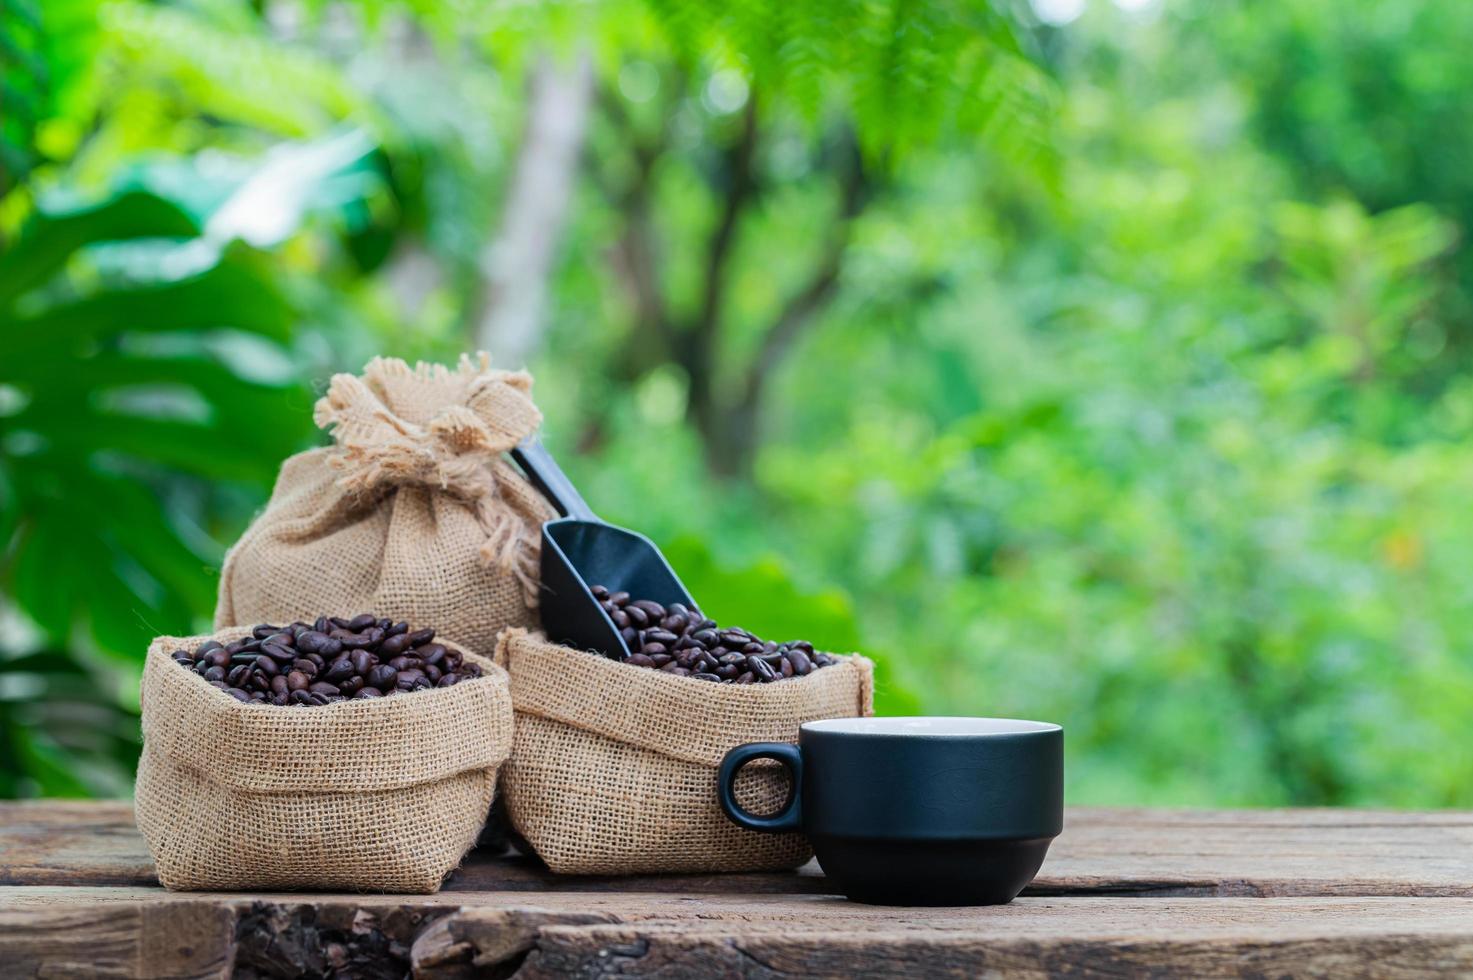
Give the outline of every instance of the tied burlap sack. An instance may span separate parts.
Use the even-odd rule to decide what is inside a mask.
[[[457,369],[378,358],[367,364],[362,377],[339,373],[314,411],[317,424],[332,431],[336,446],[304,452],[285,460],[268,505],[226,557],[220,582],[215,627],[284,621],[306,614],[372,612],[413,623],[430,623],[476,652],[489,656],[502,627],[534,623],[541,522],[555,516],[551,507],[501,455],[538,428],[542,417],[530,397],[531,379],[526,373],[491,370],[485,354],[475,361],[463,356]]]
[[[170,659],[173,650],[193,650],[208,637],[161,637],[148,650],[142,685],[144,747],[135,790],[136,822],[152,852],[161,884],[173,890],[299,889],[433,893],[475,842],[493,800],[498,770],[511,749],[512,713],[506,673],[490,661],[460,650],[486,673],[449,687],[306,708],[241,703]],[[213,636],[225,644],[249,631],[231,628]]]
[[[738,744],[759,741],[795,742],[802,722],[872,713],[872,663],[861,656],[848,656],[805,677],[767,684],[719,685],[618,663],[599,656],[547,642],[543,636],[512,628],[502,635],[495,657],[509,672],[516,718],[513,753],[503,772],[502,797],[514,829],[554,872],[596,874],[778,870],[802,865],[813,853],[801,834],[759,834],[731,824],[717,803],[716,774],[724,754]],[[783,807],[790,789],[783,770],[755,763],[744,768],[736,784],[737,798],[751,813],[772,813]]]

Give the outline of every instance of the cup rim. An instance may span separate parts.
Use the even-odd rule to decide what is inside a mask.
[[[871,716],[827,719],[807,722],[800,726],[800,732],[864,737],[942,738],[1017,737],[1062,732],[1059,724],[1020,719],[961,716]]]

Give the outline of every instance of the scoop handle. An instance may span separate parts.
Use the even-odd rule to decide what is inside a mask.
[[[564,516],[586,521],[601,522],[581,496],[537,436],[533,435],[524,440],[511,451],[511,456],[533,484],[555,507]]]

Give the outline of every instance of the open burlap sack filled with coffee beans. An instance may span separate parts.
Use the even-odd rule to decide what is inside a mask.
[[[811,720],[872,714],[872,663],[855,654],[805,676],[768,684],[717,684],[619,663],[597,655],[547,642],[543,635],[512,628],[502,635],[495,657],[510,675],[516,719],[513,753],[503,771],[502,798],[513,828],[555,873],[610,874],[775,870],[796,867],[813,853],[801,834],[760,834],[737,827],[725,817],[717,802],[716,771],[728,749],[754,740],[796,742],[800,725]],[[755,763],[744,768],[735,785],[739,801],[753,813],[771,813],[783,806],[790,790],[781,768]]]
[[[417,623],[431,623],[475,652],[488,656],[502,627],[534,624],[541,522],[555,516],[551,506],[501,454],[538,429],[542,418],[530,395],[532,380],[526,373],[492,370],[484,353],[474,360],[464,356],[456,369],[376,357],[360,376],[337,374],[314,412],[317,425],[332,431],[336,445],[297,454],[284,462],[268,505],[226,557],[220,582],[215,627],[287,620],[305,610],[367,611]]]
[[[171,651],[194,648],[209,637],[161,637],[148,650],[142,684],[144,746],[135,789],[136,822],[152,852],[161,884],[173,890],[299,889],[433,893],[475,842],[493,800],[498,771],[511,749],[512,713],[506,673],[488,660],[458,648],[485,673],[452,686],[322,706],[290,707],[241,703],[170,658]],[[213,636],[223,644],[249,633],[248,629],[227,629]]]

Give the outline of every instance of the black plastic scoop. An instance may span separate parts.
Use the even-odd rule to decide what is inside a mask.
[[[604,585],[613,594],[624,590],[636,598],[652,600],[666,606],[677,602],[695,610],[695,603],[657,547],[641,534],[600,521],[535,435],[522,443],[510,453],[532,483],[541,491],[564,517],[543,523],[541,557],[541,616],[544,630],[552,641],[595,651],[614,659],[624,660],[630,652],[619,630],[592,593],[591,585]]]

